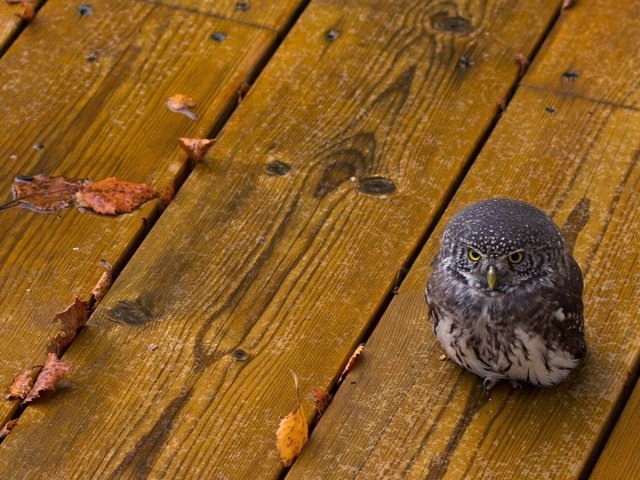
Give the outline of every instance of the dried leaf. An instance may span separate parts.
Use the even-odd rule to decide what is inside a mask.
[[[4,392],[3,396],[6,400],[23,399],[27,396],[32,389],[38,372],[41,367],[31,367],[21,373],[14,378]]]
[[[175,184],[171,183],[160,191],[158,197],[159,197],[158,208],[163,212],[175,197]]]
[[[14,420],[9,420],[0,430],[0,440],[1,440],[8,436],[8,435],[12,429],[16,424],[18,420],[16,419],[12,419]]]
[[[65,209],[72,205],[74,201],[74,196],[87,181],[80,179],[70,179],[62,176],[54,177],[49,177],[43,174],[39,174],[34,176],[17,176],[14,180],[12,191],[13,199],[5,204],[0,205],[0,211],[15,206],[20,206],[31,209],[38,212],[52,212]]]
[[[338,380],[338,386],[342,383],[347,374],[351,371],[357,359],[363,352],[365,344],[360,344],[355,350],[348,361],[345,367]]]
[[[563,0],[561,10],[565,10],[571,7],[575,4],[576,0]]]
[[[29,403],[40,397],[43,392],[55,390],[56,385],[61,379],[71,368],[65,363],[61,361],[55,353],[49,353],[46,361],[42,370],[38,376],[33,388],[21,404],[23,405]]]
[[[519,53],[514,56],[514,60],[515,60],[519,67],[519,76],[522,77],[526,71],[530,63],[528,59],[524,54],[520,53]]]
[[[26,22],[30,22],[35,16],[35,9],[34,5],[27,0],[20,0],[20,4],[22,8],[21,12],[15,14]]]
[[[312,397],[315,403],[315,406],[318,413],[318,419],[323,415],[332,400],[332,395],[324,390],[319,388],[312,388]]]
[[[196,114],[192,110],[196,105],[195,101],[190,97],[184,94],[175,94],[169,98],[167,102],[167,106],[171,111],[185,115],[192,120],[196,120],[197,118]]]
[[[135,183],[111,177],[85,186],[75,194],[75,200],[79,207],[92,210],[97,213],[108,215],[115,215],[123,213],[129,213],[148,201],[158,196],[158,194],[155,190],[145,183]]]
[[[277,447],[282,461],[285,467],[291,466],[302,449],[308,438],[308,426],[302,405],[300,399],[297,376],[292,372],[294,380],[297,402],[296,408],[280,421],[279,427],[276,433],[277,441]]]
[[[90,299],[88,303],[90,311],[93,311],[102,300],[111,286],[113,278],[113,267],[109,262],[102,260],[99,264],[105,268],[105,270],[92,290],[90,295]]]
[[[214,144],[217,139],[202,139],[182,138],[178,138],[180,145],[186,152],[190,161],[191,166],[194,167]]]
[[[249,91],[251,87],[249,83],[245,81],[242,81],[239,87],[238,94],[238,105],[240,104]]]
[[[55,353],[59,355],[70,345],[77,335],[78,329],[86,323],[89,314],[87,302],[83,301],[76,297],[73,304],[69,306],[66,310],[56,315],[53,321],[54,325],[49,334],[49,339],[47,345],[47,351],[50,353]]]

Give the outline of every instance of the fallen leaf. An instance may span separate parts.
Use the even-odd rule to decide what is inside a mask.
[[[180,145],[186,152],[190,161],[191,166],[194,167],[214,144],[217,139],[202,139],[182,138],[178,138]]]
[[[565,10],[573,6],[574,5],[576,0],[563,0],[563,4],[562,5],[561,10]]]
[[[79,207],[92,210],[97,213],[107,215],[115,215],[123,213],[129,213],[148,201],[158,196],[158,194],[155,190],[145,183],[135,183],[111,177],[104,180],[90,184],[85,186],[75,194],[75,200]]]
[[[239,87],[238,94],[238,104],[240,104],[249,91],[251,87],[249,83],[245,81],[242,81]]]
[[[167,106],[171,111],[185,115],[192,120],[196,120],[197,118],[196,114],[192,110],[196,105],[195,101],[190,97],[184,94],[175,94],[169,98],[167,102]]]
[[[338,380],[337,384],[340,385],[343,381],[346,376],[352,369],[357,359],[363,352],[365,344],[360,344],[354,351],[347,363],[345,367]]]
[[[530,63],[528,59],[524,54],[520,53],[519,53],[514,56],[514,60],[515,60],[519,67],[519,76],[522,77],[526,71]]]
[[[19,17],[26,22],[30,22],[35,16],[35,9],[34,5],[27,0],[20,0],[20,4],[22,7],[22,11],[15,14]]]
[[[70,369],[70,367],[59,359],[56,353],[49,353],[46,361],[42,370],[38,376],[33,388],[22,403],[22,405],[30,403],[40,397],[43,392],[55,390],[56,385],[60,380]]]
[[[0,440],[1,440],[8,436],[8,435],[12,429],[16,424],[18,420],[16,419],[12,419],[14,420],[9,420],[0,430]]]
[[[318,413],[318,419],[323,415],[332,400],[332,395],[324,390],[319,388],[312,388],[312,397],[315,403],[315,406]]]
[[[159,199],[158,204],[158,208],[162,211],[164,211],[175,197],[175,186],[172,182],[160,191],[158,197]]]
[[[111,286],[113,278],[113,266],[108,262],[103,259],[99,264],[105,268],[105,270],[92,290],[91,289],[90,298],[88,304],[90,311],[93,311],[102,300]]]
[[[41,367],[30,367],[15,377],[11,382],[2,395],[6,400],[23,399],[27,396],[32,389],[37,374]]]
[[[21,206],[42,213],[58,211],[65,209],[72,205],[74,201],[74,196],[87,181],[80,179],[70,179],[62,176],[54,177],[49,177],[43,174],[39,174],[34,176],[19,176],[15,177],[12,189],[12,200],[4,204],[0,205],[0,211],[15,206]]]
[[[77,335],[78,329],[86,323],[89,313],[87,302],[83,301],[76,297],[73,303],[64,311],[56,315],[53,321],[54,325],[49,334],[49,339],[47,345],[47,351],[50,353],[55,353],[59,355],[70,345]]]
[[[308,426],[302,405],[300,399],[297,376],[292,372],[294,381],[297,400],[297,404],[294,410],[281,420],[276,435],[277,440],[276,444],[282,461],[285,467],[290,467],[302,449],[308,438]]]

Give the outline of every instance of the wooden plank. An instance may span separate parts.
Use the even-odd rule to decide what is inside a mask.
[[[640,57],[637,53],[637,39],[640,35],[640,3],[632,0],[612,2],[608,0],[591,0],[589,1],[578,1],[561,15],[558,26],[553,31],[541,50],[539,58],[544,58],[544,62],[534,62],[525,80],[525,84],[560,92],[637,108],[640,108]]]
[[[517,78],[516,52],[529,54],[553,17],[558,2],[531,5],[515,1],[477,2],[470,6],[422,2],[408,7],[392,0],[377,3],[353,0],[349,2],[318,1],[308,7],[223,132],[213,152],[189,178],[174,201],[127,266],[93,319],[64,357],[74,366],[69,385],[49,400],[29,407],[1,448],[0,468],[28,476],[51,471],[62,477],[275,478],[283,470],[274,444],[278,421],[294,407],[294,396],[290,368],[299,376],[307,413],[313,412],[307,394],[312,386],[329,386],[396,280],[396,273],[414,249],[497,111],[496,98],[505,96]],[[45,434],[57,442],[36,441]]]
[[[99,179],[115,176],[133,181],[147,181],[159,189],[166,187],[185,169],[185,155],[177,145],[176,136],[202,137],[227,117],[228,109],[236,105],[239,85],[252,74],[275,40],[275,33],[211,17],[138,2],[92,1],[93,15],[79,17],[76,1],[48,2],[38,14],[38,22],[27,28],[0,62],[0,108],[3,127],[0,131],[0,190],[4,199],[9,198],[13,176],[45,173]],[[46,340],[54,315],[71,303],[77,294],[84,299],[101,274],[97,262],[104,258],[118,266],[145,231],[145,222],[155,216],[152,204],[133,214],[112,218],[70,211],[45,216],[21,209],[0,212],[0,342],[3,346],[0,364],[2,387],[26,366],[42,364]],[[190,94],[196,101],[197,122],[167,110],[166,99],[177,92]],[[5,420],[16,409],[16,403],[1,401],[0,421]],[[208,33],[225,28],[231,33],[223,43],[211,40]]]
[[[4,2],[0,2],[0,53],[4,51],[7,48],[8,44],[15,35],[21,24],[21,20],[16,14],[21,11],[21,7],[16,5],[9,4],[3,1]]]
[[[308,0],[280,0],[276,1],[270,0],[149,0],[157,3],[175,7],[188,9],[235,20],[241,22],[272,29],[281,32],[286,28],[296,13],[304,7]]]
[[[639,360],[640,324],[636,300],[640,294],[639,246],[636,235],[640,212],[639,181],[640,112],[531,89],[520,89],[469,173],[368,342],[362,360],[339,391],[287,478],[520,478],[577,478],[588,464],[627,384],[634,381]],[[586,275],[585,304],[588,359],[575,378],[559,387],[512,389],[506,381],[496,387],[488,400],[482,394],[480,378],[439,357],[443,352],[430,329],[423,291],[446,222],[456,210],[473,201],[493,196],[525,199],[552,213],[557,223],[563,226],[569,217],[589,219],[577,239],[575,256]],[[577,234],[580,225],[571,220],[567,226]]]
[[[640,445],[638,441],[640,410],[640,385],[637,384],[619,419],[611,436],[608,440],[605,449],[598,459],[596,466],[590,477],[592,480],[619,478],[640,478]]]

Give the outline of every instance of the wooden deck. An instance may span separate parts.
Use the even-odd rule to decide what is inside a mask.
[[[26,367],[43,364],[52,319],[78,296],[86,297],[102,273],[102,258],[114,264],[117,277],[106,297],[62,358],[74,368],[55,392],[24,408],[16,401],[0,400],[0,426],[17,417],[16,425],[0,445],[0,478],[285,478],[289,479],[400,478],[640,478],[640,388],[637,384],[640,359],[640,165],[640,4],[632,0],[580,0],[564,11],[561,0],[456,2],[367,0],[148,0],[46,0],[28,25],[15,15],[22,7],[0,2],[0,195],[9,200],[14,176],[42,173],[97,179],[115,176],[177,193],[167,207],[157,200],[126,216],[108,217],[68,210],[43,215],[23,209],[0,210],[0,381],[5,384]],[[551,389],[497,387],[485,398],[478,378],[445,361],[429,326],[423,289],[442,229],[453,213],[470,201],[495,196],[521,198],[548,210],[575,244],[575,255],[584,272],[588,360],[574,380]],[[291,469],[283,468],[274,441],[279,421],[296,406],[290,370],[296,371],[312,433]],[[176,138],[219,138],[202,162],[192,169]],[[196,99],[196,121],[167,110],[166,100],[178,92]],[[316,423],[310,391],[315,386],[336,393],[326,413]],[[361,341],[367,346],[344,384],[335,384],[351,353]],[[246,82],[253,85],[241,103],[238,93]],[[519,58],[531,61],[526,73]]]

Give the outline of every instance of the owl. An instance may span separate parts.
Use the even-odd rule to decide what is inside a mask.
[[[478,202],[464,208],[451,219],[442,236],[440,249],[433,261],[425,292],[433,330],[448,357],[460,366],[483,378],[483,390],[486,394],[500,380],[510,380],[514,386],[523,382],[539,386],[550,386],[562,382],[580,363],[586,353],[583,313],[583,277],[579,267],[566,246],[561,232],[545,212],[522,201],[497,198]]]

